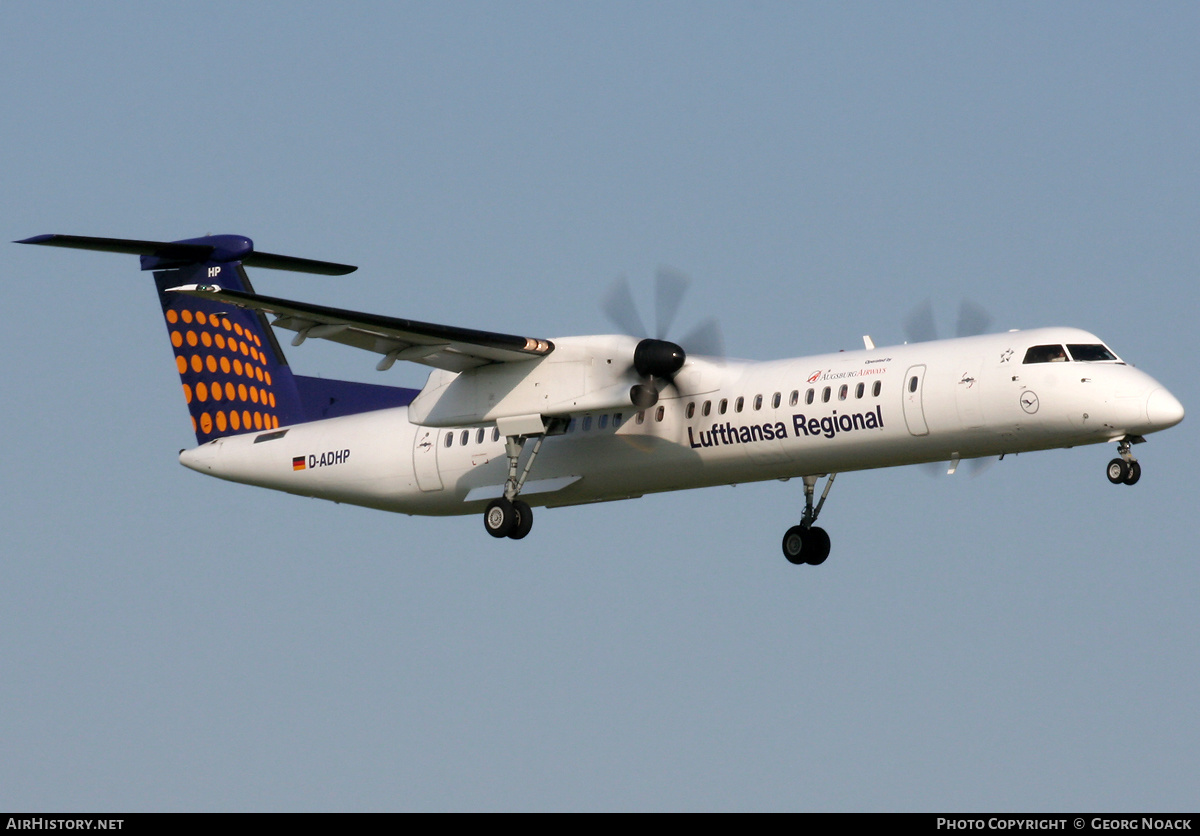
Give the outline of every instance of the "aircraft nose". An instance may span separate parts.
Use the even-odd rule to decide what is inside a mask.
[[[1170,392],[1163,388],[1158,388],[1151,392],[1147,399],[1147,416],[1150,423],[1156,429],[1165,429],[1181,422],[1185,414],[1183,406]]]

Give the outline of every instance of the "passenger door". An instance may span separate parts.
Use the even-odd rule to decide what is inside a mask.
[[[439,432],[434,428],[415,426],[413,457],[414,471],[419,488],[424,492],[439,490],[443,488],[439,473],[437,460],[440,437]]]
[[[916,436],[923,436],[928,435],[929,431],[925,420],[922,399],[923,386],[926,366],[922,364],[910,367],[905,374],[903,393],[903,405],[906,424],[911,435]]]

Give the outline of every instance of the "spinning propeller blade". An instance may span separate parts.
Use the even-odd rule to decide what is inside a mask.
[[[615,325],[628,335],[642,337],[635,350],[630,365],[642,381],[631,389],[631,402],[641,410],[657,404],[662,388],[673,385],[675,376],[686,363],[688,350],[702,356],[722,357],[724,352],[721,330],[715,319],[706,320],[691,330],[683,340],[683,346],[667,339],[691,281],[681,272],[663,266],[655,273],[655,311],[656,337],[650,338],[637,308],[628,280],[624,275],[617,279],[602,303],[602,310]]]
[[[911,343],[933,341],[939,339],[931,300],[927,299],[910,312],[903,322],[903,327],[907,342]],[[992,317],[983,307],[969,300],[965,299],[960,303],[955,333],[959,337],[975,336],[985,333],[991,325]]]

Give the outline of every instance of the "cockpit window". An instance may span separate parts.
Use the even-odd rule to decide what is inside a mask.
[[[1115,362],[1119,359],[1102,344],[1068,344],[1068,349],[1073,359],[1078,362]]]
[[[1042,345],[1029,348],[1024,358],[1023,363],[1027,364],[1038,363],[1061,362],[1068,362],[1068,357],[1062,345]]]

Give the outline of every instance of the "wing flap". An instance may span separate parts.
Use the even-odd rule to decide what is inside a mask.
[[[567,476],[528,481],[524,483],[521,494],[528,495],[557,492],[579,481],[583,477],[576,475]],[[471,489],[464,498],[463,502],[468,502],[486,499],[493,499],[498,495],[503,494],[505,484],[482,486]]]
[[[384,370],[397,360],[405,360],[455,372],[493,363],[524,362],[548,355],[555,348],[550,341],[351,311],[200,284],[171,288],[173,292],[221,301],[272,315],[274,325],[298,333],[292,344],[298,345],[310,336],[385,355],[377,368]]]

